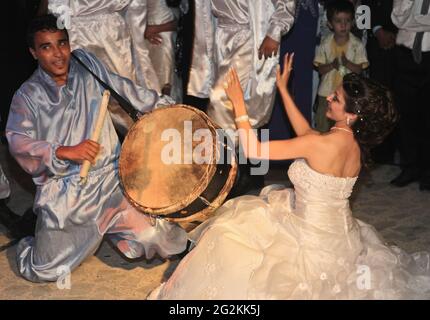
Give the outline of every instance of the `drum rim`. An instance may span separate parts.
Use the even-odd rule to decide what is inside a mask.
[[[235,157],[232,161],[231,167],[227,181],[223,186],[219,192],[217,197],[211,202],[211,205],[200,211],[195,213],[192,215],[184,217],[180,217],[170,218],[165,216],[161,217],[167,221],[179,223],[184,223],[185,226],[187,223],[198,222],[202,222],[209,218],[213,212],[217,210],[223,203],[227,197],[232,188],[234,184],[238,169]],[[156,218],[156,216],[153,217]]]
[[[121,187],[126,197],[133,206],[144,213],[153,216],[158,216],[163,217],[179,210],[187,206],[196,200],[202,192],[206,189],[208,184],[201,183],[195,187],[188,197],[181,201],[161,208],[153,208],[145,206],[133,199],[128,192],[124,184],[122,171],[123,165],[123,153],[120,151],[119,163],[118,168]],[[144,118],[149,117],[155,113],[167,109],[178,108],[183,109],[187,109],[195,113],[204,119],[208,124],[208,128],[213,132],[214,146],[216,143],[216,139],[217,135],[215,130],[221,128],[213,122],[204,112],[194,107],[182,104],[171,104],[173,105],[168,105],[154,109],[144,115],[130,127],[129,132],[131,132]],[[207,170],[200,180],[201,182],[206,181],[210,181],[216,173],[217,168],[216,164],[209,165]],[[121,151],[128,140],[128,134],[127,134],[121,147]]]

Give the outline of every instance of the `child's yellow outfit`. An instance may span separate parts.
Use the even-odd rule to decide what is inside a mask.
[[[363,70],[369,66],[369,64],[365,48],[360,39],[350,33],[348,42],[341,46],[336,43],[333,32],[322,39],[321,43],[317,48],[314,60],[314,64],[317,68],[320,65],[331,63],[336,57],[339,62],[339,70],[334,69],[321,77],[318,93],[318,102],[316,116],[316,129],[322,132],[327,132],[330,127],[330,123],[326,116],[327,103],[326,98],[334,92],[339,85],[341,85],[343,77],[351,71],[342,65],[341,57],[344,52],[346,57],[352,63],[361,65]]]

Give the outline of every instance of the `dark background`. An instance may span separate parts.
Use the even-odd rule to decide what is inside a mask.
[[[1,68],[3,76],[1,83],[0,108],[1,121],[0,126],[1,135],[3,136],[10,104],[14,93],[19,87],[33,72],[37,65],[28,50],[26,42],[26,31],[28,22],[36,15],[37,10],[40,0],[15,0],[11,1],[6,1],[2,2],[2,6],[1,31],[0,35],[2,44],[0,51]]]

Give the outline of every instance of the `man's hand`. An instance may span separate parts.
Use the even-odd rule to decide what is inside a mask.
[[[382,28],[381,28],[376,31],[375,35],[378,41],[380,48],[385,49],[385,50],[393,48],[395,44],[395,41],[396,37],[394,33],[389,31],[387,31]]]
[[[266,60],[267,59],[273,55],[277,55],[279,47],[279,43],[268,36],[266,36],[261,45],[259,49],[259,54],[258,56],[260,60],[264,56]]]
[[[162,43],[162,39],[160,35],[158,34],[162,31],[161,30],[160,26],[156,25],[147,25],[145,30],[144,37],[151,43],[155,45],[158,45]]]
[[[155,45],[160,45],[162,42],[162,38],[159,34],[163,32],[176,31],[177,29],[176,21],[172,19],[172,21],[159,25],[147,25],[145,30],[144,37],[146,39],[151,43]]]
[[[86,140],[75,146],[62,146],[56,149],[56,154],[57,158],[61,160],[69,160],[81,164],[86,160],[90,161],[94,166],[95,160],[100,150],[100,145],[92,140]]]

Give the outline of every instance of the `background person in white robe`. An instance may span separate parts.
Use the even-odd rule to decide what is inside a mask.
[[[230,67],[234,67],[237,71],[244,94],[251,125],[255,128],[260,128],[270,120],[275,94],[275,86],[276,66],[279,60],[279,49],[281,36],[290,30],[294,21],[296,0],[263,0],[259,1],[249,0],[196,0],[194,50],[188,86],[188,94],[202,98],[205,93],[209,95],[210,101],[207,111],[208,116],[224,129],[236,130],[232,107],[225,94],[223,84],[226,75]],[[264,183],[263,176],[251,176],[251,164],[242,162],[236,184],[231,193],[233,196],[245,193],[253,186],[258,187]]]
[[[166,0],[147,0],[148,20],[145,32],[145,37],[148,47],[150,60],[158,78],[158,82],[161,88],[161,92],[170,96],[179,103],[182,99],[182,84],[176,72],[175,48],[177,35],[177,20],[179,16],[179,9],[168,6]]]
[[[256,1],[246,0],[198,0],[201,12],[196,11],[196,19],[213,18],[213,24],[206,21],[202,23],[196,22],[196,34],[204,30],[206,42],[214,39],[213,46],[207,45],[207,54],[212,55],[213,60],[208,63],[213,63],[212,88],[210,92],[210,104],[208,108],[208,115],[224,129],[236,129],[234,122],[232,109],[227,100],[223,87],[223,82],[229,67],[234,66],[238,72],[242,87],[245,92],[245,97],[252,126],[258,128],[265,124],[269,120],[275,91],[275,68],[278,63],[279,55],[278,53],[281,35],[289,31],[293,24],[294,20],[295,0],[283,0],[279,1],[269,0]],[[210,12],[211,16],[208,16],[207,6],[211,8]]]
[[[399,29],[396,39],[396,73],[393,88],[401,117],[399,125],[399,144],[400,160],[402,172],[390,182],[397,187],[403,187],[418,180],[420,191],[430,191],[430,141],[429,137],[430,127],[430,111],[428,99],[430,88],[430,0],[394,0],[391,18],[395,26]]]

